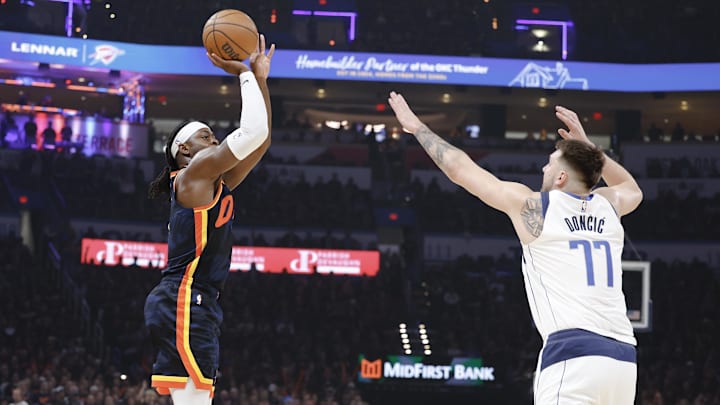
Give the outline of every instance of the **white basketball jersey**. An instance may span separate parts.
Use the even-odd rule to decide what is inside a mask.
[[[543,230],[537,239],[528,244],[523,244],[523,273],[529,304],[534,322],[544,342],[552,332],[568,329],[580,328],[624,342],[636,345],[632,327],[627,315],[625,298],[622,289],[622,277],[621,256],[624,244],[624,231],[619,218],[609,201],[599,194],[592,194],[585,199],[559,190],[555,190],[542,194],[544,219]]]

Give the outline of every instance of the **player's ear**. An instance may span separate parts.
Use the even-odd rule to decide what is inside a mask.
[[[565,170],[561,170],[558,174],[555,181],[556,184],[561,187],[565,185],[567,183],[568,179],[568,174]]]

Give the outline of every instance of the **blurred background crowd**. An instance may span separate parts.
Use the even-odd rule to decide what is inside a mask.
[[[384,252],[377,277],[273,275],[251,272],[232,273],[220,300],[226,312],[222,335],[223,354],[216,403],[231,404],[364,404],[383,394],[359,388],[357,353],[390,353],[400,351],[395,325],[414,318],[430,325],[436,357],[479,356],[496,367],[496,396],[524,401],[531,399],[531,381],[540,340],[532,325],[516,258],[504,255],[463,256],[449,261],[424,260],[419,244],[423,233],[447,233],[512,238],[512,228],[504,217],[460,190],[444,192],[434,183],[399,182],[402,193],[381,195],[332,178],[312,184],[301,180],[291,185],[270,174],[264,162],[240,188],[236,214],[237,225],[254,228],[250,238],[235,240],[238,245],[363,249],[377,249],[377,242],[365,242],[353,236],[378,228],[373,211],[393,199],[418,212],[418,224],[405,228],[406,238],[399,252]],[[69,403],[74,404],[167,403],[146,386],[153,358],[142,316],[145,296],[160,278],[158,270],[136,267],[79,265],[81,237],[109,237],[88,229],[74,229],[69,217],[102,221],[150,223],[162,228],[168,207],[162,202],[147,200],[143,175],[130,175],[140,164],[131,160],[25,150],[18,169],[4,168],[2,174],[5,187],[56,191],[65,205],[34,212],[39,242],[32,254],[15,234],[3,237],[1,288],[4,299],[0,339],[0,390],[7,403]],[[719,300],[718,268],[701,261],[652,261],[652,331],[638,334],[640,378],[638,396],[640,403],[714,403],[720,401],[718,355],[713,343],[719,332],[715,322]],[[719,195],[709,199],[669,192],[647,201],[637,213],[627,217],[626,226],[633,239],[689,243],[718,239],[717,229],[706,224],[717,223]],[[263,231],[284,228],[281,237],[264,236]],[[11,213],[18,204],[5,200],[1,209]],[[645,259],[626,246],[628,259]],[[164,242],[149,234],[137,240]],[[332,216],[328,223],[317,218]],[[128,188],[116,183],[129,181]]]

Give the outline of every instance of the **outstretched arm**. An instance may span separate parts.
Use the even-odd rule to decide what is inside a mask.
[[[405,130],[413,134],[423,148],[442,171],[447,175],[449,179],[477,197],[490,206],[506,213],[514,220],[520,213],[527,199],[533,195],[532,190],[523,184],[501,180],[475,163],[467,154],[444,140],[424,125],[410,108],[402,95],[391,91],[389,102],[398,120]]]
[[[270,68],[270,64],[275,48],[274,44],[271,45],[269,50],[266,55],[266,44],[264,35],[260,35],[259,47],[254,53],[250,55],[250,63],[251,67],[263,96],[267,118],[267,136],[262,144],[254,150],[230,170],[223,175],[223,179],[226,184],[231,190],[238,186],[258,163],[268,149],[271,143],[271,124],[272,118],[271,105],[269,91],[267,84]],[[245,108],[245,104],[243,104],[243,111]]]
[[[231,189],[237,186],[261,157],[269,144],[269,115],[267,106],[269,98],[266,81],[274,46],[272,46],[268,55],[264,54],[264,38],[262,35],[262,53],[259,46],[251,56],[250,61],[252,71],[241,61],[220,59],[216,54],[207,54],[213,64],[227,72],[239,77],[243,104],[239,128],[232,132],[219,144],[211,132],[200,127],[185,143],[189,144],[191,139],[201,147],[192,157],[187,166],[177,178],[178,183],[177,196],[180,203],[188,207],[202,206],[210,202],[216,194],[217,186],[221,176]],[[184,153],[189,153],[189,145],[181,144],[179,149]]]
[[[620,216],[625,215],[630,213],[636,209],[642,201],[643,197],[642,191],[633,176],[622,166],[605,154],[605,162],[603,167],[602,176],[608,187],[599,188],[594,191],[608,198]],[[575,112],[566,108],[561,106],[556,106],[556,115],[568,128],[568,130],[562,128],[558,130],[559,135],[565,139],[574,139],[593,144],[588,138]]]

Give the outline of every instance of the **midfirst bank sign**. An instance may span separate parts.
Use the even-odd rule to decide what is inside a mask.
[[[482,358],[465,358],[457,357],[444,364],[425,364],[422,356],[388,356],[384,359],[380,358],[368,360],[362,353],[359,357],[360,370],[357,381],[367,383],[396,380],[401,381],[426,381],[433,384],[462,385],[477,386],[489,382],[495,381],[495,368],[484,365]]]

